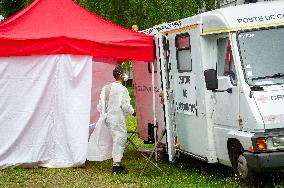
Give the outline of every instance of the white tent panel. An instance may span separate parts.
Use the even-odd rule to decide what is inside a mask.
[[[0,144],[0,169],[13,166],[28,165],[32,167],[37,166],[41,166],[53,168],[72,167],[84,164],[86,157],[88,142],[88,127],[90,119],[91,96],[92,74],[92,58],[88,56],[56,55],[49,56],[19,57],[0,58]]]

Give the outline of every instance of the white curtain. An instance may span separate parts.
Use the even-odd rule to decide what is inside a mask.
[[[0,169],[22,165],[30,167],[41,166],[53,168],[58,168],[80,166],[84,164],[86,158],[88,143],[88,129],[90,118],[92,74],[92,58],[88,56],[58,55],[52,55],[48,56],[18,57],[0,58]]]

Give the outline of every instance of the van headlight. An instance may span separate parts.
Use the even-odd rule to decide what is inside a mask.
[[[267,140],[267,149],[270,150],[280,150],[284,149],[284,136],[279,136],[275,137],[268,137]]]

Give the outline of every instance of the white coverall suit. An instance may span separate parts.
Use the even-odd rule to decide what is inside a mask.
[[[126,87],[119,83],[114,82],[104,87],[102,92],[105,95],[101,95],[101,98],[97,107],[100,112],[102,111],[104,103],[106,107],[106,124],[110,130],[113,142],[112,149],[112,154],[113,162],[121,162],[125,148],[125,146],[127,139],[126,117],[126,113],[133,114],[134,110],[130,103],[130,99],[128,91]]]

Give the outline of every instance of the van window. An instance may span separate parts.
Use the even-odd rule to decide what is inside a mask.
[[[179,72],[188,72],[192,71],[192,61],[191,52],[190,37],[188,33],[184,33],[186,34],[181,34],[176,36],[176,47],[177,63],[177,67]]]
[[[280,84],[284,84],[283,74],[284,72],[284,37],[284,28],[281,27],[268,29],[268,28],[257,30],[245,31],[238,33],[237,38],[239,49],[240,57],[246,81],[250,85],[263,85]]]
[[[237,83],[237,80],[235,66],[232,52],[229,38],[221,38],[217,40],[218,52],[217,72],[218,76],[230,76],[233,85]]]

